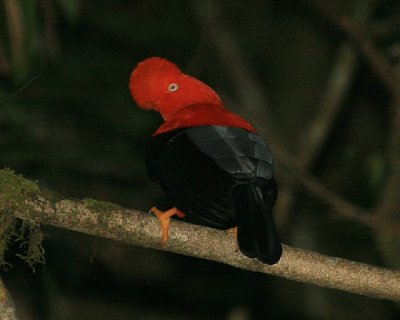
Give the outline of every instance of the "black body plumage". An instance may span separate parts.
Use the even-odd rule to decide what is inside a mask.
[[[247,256],[256,258],[265,263],[274,264],[279,260],[282,250],[271,211],[277,196],[277,190],[273,175],[273,164],[272,155],[266,143],[257,135],[240,128],[236,128],[220,126],[203,126],[177,130],[152,137],[148,146],[146,157],[147,170],[150,178],[159,182],[161,187],[173,205],[186,214],[190,222],[222,229],[238,226],[238,241],[239,249]]]

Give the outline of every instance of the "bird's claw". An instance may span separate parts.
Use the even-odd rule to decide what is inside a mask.
[[[149,213],[155,214],[158,218],[161,224],[162,230],[162,235],[161,246],[165,247],[166,246],[168,241],[169,231],[170,218],[174,215],[176,214],[176,208],[173,208],[164,212],[155,207],[152,207],[149,211]]]

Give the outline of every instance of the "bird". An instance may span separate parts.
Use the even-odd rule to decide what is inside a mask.
[[[129,90],[138,107],[145,110],[154,110],[160,113],[164,121],[152,135],[147,144],[145,159],[147,174],[151,180],[157,182],[173,206],[165,212],[153,206],[150,211],[157,215],[160,220],[162,228],[162,244],[167,244],[170,219],[175,216],[193,223],[224,230],[233,229],[236,235],[238,249],[246,256],[271,265],[278,262],[282,254],[282,246],[275,224],[272,210],[278,194],[278,190],[273,171],[273,157],[269,146],[257,133],[254,127],[242,117],[227,108],[217,93],[208,85],[194,77],[184,73],[175,63],[160,57],[150,57],[138,63],[131,73],[129,80]]]

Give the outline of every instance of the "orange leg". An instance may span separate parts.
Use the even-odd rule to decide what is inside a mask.
[[[230,228],[225,231],[231,232],[234,235],[235,239],[235,252],[238,252],[239,251],[239,247],[237,239],[238,231],[237,225],[236,227]]]
[[[150,208],[150,212],[154,213],[159,219],[161,223],[162,229],[162,240],[161,244],[164,246],[167,244],[169,235],[169,230],[170,220],[172,216],[176,215],[182,218],[186,215],[178,209],[174,207],[164,212],[160,210],[155,207]]]

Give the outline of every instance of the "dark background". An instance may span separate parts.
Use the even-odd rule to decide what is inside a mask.
[[[30,179],[38,180],[41,186],[71,198],[90,197],[114,202],[125,207],[147,211],[162,192],[146,176],[143,155],[146,140],[162,121],[158,114],[139,110],[131,99],[127,86],[130,73],[138,62],[150,56],[162,56],[176,62],[182,69],[206,82],[220,94],[228,107],[244,116],[266,136],[272,149],[285,148],[291,156],[289,160],[301,165],[340,196],[364,209],[376,208],[390,174],[388,137],[393,105],[391,93],[366,56],[359,53],[354,41],[340,26],[339,17],[347,16],[361,25],[364,33],[395,72],[400,73],[400,3],[396,1],[284,1],[262,0],[214,1],[43,0],[21,1],[3,0],[0,4],[0,167],[10,167]],[[14,266],[1,273],[23,320],[110,319],[314,319],[400,319],[399,307],[392,303],[243,271],[212,262],[131,246],[45,226],[46,266],[37,266],[35,273],[14,254],[20,251],[17,245],[8,252],[6,260]],[[399,239],[398,232],[389,236],[387,229],[375,227],[333,211],[327,203],[314,197],[305,187],[295,188],[294,181],[277,156],[277,175],[281,194],[275,213],[281,235],[285,244],[357,261],[399,268]],[[327,133],[304,165],[309,152],[308,131],[327,103],[333,105],[332,119],[321,128]],[[347,80],[338,91],[334,84],[338,78]]]

